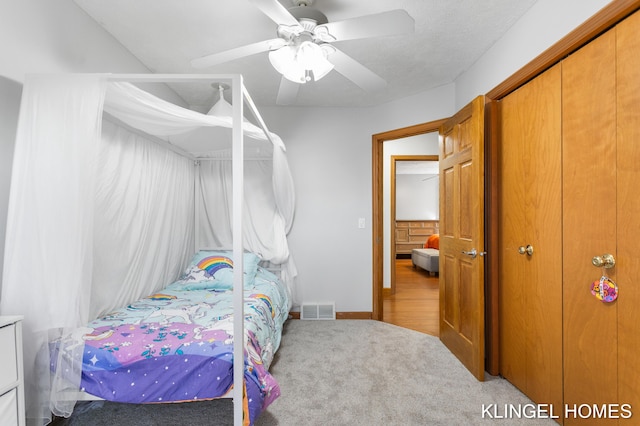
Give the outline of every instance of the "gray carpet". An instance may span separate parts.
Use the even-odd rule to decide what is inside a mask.
[[[490,376],[483,382],[478,382],[440,342],[437,338],[381,322],[360,320],[316,321],[291,320],[286,323],[281,347],[270,370],[280,384],[282,395],[257,419],[256,426],[341,425],[481,425],[495,423],[532,426],[557,424],[550,419],[491,419],[482,408],[490,404],[521,406],[532,402],[504,379]],[[55,421],[57,425],[142,425],[147,426],[172,424],[199,425],[233,425],[233,409],[231,400],[216,401],[165,405],[136,405],[105,403],[91,403],[78,407],[71,418]]]

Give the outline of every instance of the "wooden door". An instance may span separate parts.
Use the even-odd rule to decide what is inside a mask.
[[[535,402],[541,404],[551,404],[558,410],[562,405],[562,276],[561,119],[561,67],[557,65],[503,99],[500,106],[500,136],[499,159],[500,174],[499,209],[500,355],[500,373]]]
[[[484,380],[484,187],[484,97],[480,96],[443,124],[440,130],[440,292],[440,339],[460,360],[478,380]]]
[[[620,293],[618,303],[618,380],[619,402],[629,404],[637,410],[640,406],[640,336],[638,330],[640,323],[640,263],[638,259],[638,241],[640,241],[640,221],[637,216],[640,211],[640,199],[637,188],[640,181],[640,39],[640,12],[639,11],[617,26],[616,38],[617,44],[617,162],[617,276]]]
[[[617,257],[616,172],[616,40],[614,29],[604,34],[563,61],[563,228],[563,336],[564,358],[564,403],[571,407],[575,405],[614,404],[619,402],[617,383],[618,347],[617,319],[618,303],[602,303],[591,294],[590,285],[604,273],[615,281],[617,267],[605,270],[592,266],[592,258],[608,253]],[[574,415],[565,419],[565,424],[606,424],[608,420],[595,418],[582,419]]]

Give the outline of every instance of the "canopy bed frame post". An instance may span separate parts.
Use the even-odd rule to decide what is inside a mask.
[[[233,184],[232,209],[233,213],[232,228],[234,266],[233,289],[234,323],[233,327],[234,333],[234,357],[233,370],[234,384],[233,388],[234,426],[242,426],[243,421],[244,357],[244,326],[243,297],[244,293],[243,270],[243,240],[242,236],[243,200],[244,145],[243,134],[243,105],[242,76],[235,76],[232,81],[233,128],[232,139],[232,172]]]
[[[194,236],[194,254],[200,249],[201,245],[199,236],[200,222],[200,210],[198,202],[198,195],[201,191],[200,170],[200,160],[194,160],[194,184],[193,188],[194,192],[193,204],[194,208]]]

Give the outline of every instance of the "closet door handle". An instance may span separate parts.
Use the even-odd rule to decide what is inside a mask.
[[[526,254],[529,256],[532,256],[534,251],[532,246],[530,245],[525,246],[521,246],[518,248],[518,252],[523,255]]]
[[[596,256],[592,258],[592,264],[597,267],[603,267],[607,269],[609,269],[615,266],[615,259],[613,255],[609,254],[605,254],[601,256]]]

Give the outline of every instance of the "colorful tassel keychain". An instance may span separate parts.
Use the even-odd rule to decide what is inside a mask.
[[[598,280],[593,282],[591,286],[591,293],[599,300],[603,302],[612,302],[617,299],[618,295],[618,288],[614,281],[604,275]]]

